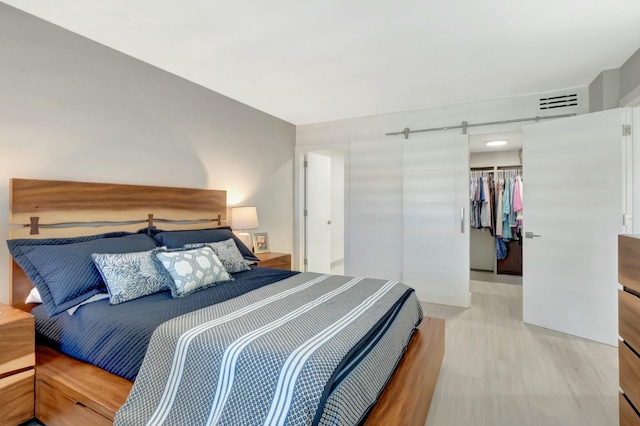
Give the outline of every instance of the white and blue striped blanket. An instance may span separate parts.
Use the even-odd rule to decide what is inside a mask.
[[[117,413],[114,425],[300,425],[357,423],[375,401],[404,351],[415,328],[422,318],[420,306],[412,289],[403,284],[393,281],[303,273],[224,302],[186,314],[164,323],[154,332],[143,363],[128,399]]]

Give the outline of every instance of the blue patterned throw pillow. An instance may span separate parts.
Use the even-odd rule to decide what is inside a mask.
[[[111,304],[118,304],[162,291],[170,289],[171,279],[153,254],[160,249],[148,250],[150,251],[115,254],[92,254],[92,258],[106,284]]]
[[[206,246],[200,248],[170,251],[162,250],[157,251],[155,255],[172,277],[173,281],[171,288],[172,297],[176,298],[183,297],[194,292],[211,286],[220,282],[228,281],[232,279],[211,247]]]
[[[250,270],[250,269],[232,237],[227,240],[218,242],[212,242],[204,244],[204,246],[207,246],[211,247],[222,263],[227,271],[231,273],[235,273]],[[184,248],[193,248],[204,247],[203,244],[186,244]]]

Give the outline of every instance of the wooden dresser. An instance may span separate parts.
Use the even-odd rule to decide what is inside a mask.
[[[9,306],[0,304],[0,425],[16,425],[34,418],[35,327],[34,317],[27,313]]]
[[[618,279],[624,290],[618,291],[619,335],[622,340],[619,344],[619,382],[621,393],[619,397],[620,415],[620,426],[640,425],[640,416],[637,411],[640,407],[640,259],[640,235],[620,235],[618,239]]]

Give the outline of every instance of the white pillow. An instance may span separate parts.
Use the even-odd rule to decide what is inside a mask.
[[[170,284],[172,297],[176,298],[183,297],[189,294],[211,286],[220,282],[228,281],[232,279],[211,247],[206,246],[201,248],[191,249],[181,249],[169,251],[159,251],[154,254],[169,273],[174,281]]]
[[[29,293],[25,301],[26,304],[32,303],[37,304],[41,304],[42,300],[39,292],[37,288],[35,286]]]
[[[235,273],[249,270],[251,269],[243,257],[234,240],[231,238],[227,240],[217,242],[205,243],[204,245],[211,247],[229,273]],[[185,244],[184,248],[198,248],[203,246],[203,244]]]

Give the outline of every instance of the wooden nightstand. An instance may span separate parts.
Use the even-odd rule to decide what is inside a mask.
[[[0,423],[8,425],[16,425],[34,418],[35,328],[35,322],[34,317],[27,313],[9,306],[0,303]]]
[[[257,264],[257,266],[271,268],[280,269],[291,270],[291,254],[270,252],[271,253],[259,253],[255,255],[261,260]]]

